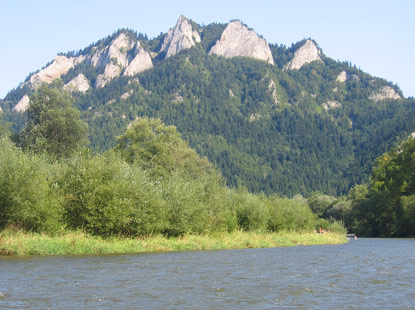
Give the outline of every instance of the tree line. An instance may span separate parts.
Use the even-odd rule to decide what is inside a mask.
[[[164,125],[159,119],[142,118],[132,123],[125,132],[117,138],[115,146],[106,152],[95,154],[86,148],[87,125],[80,119],[80,113],[72,107],[72,98],[62,87],[61,81],[48,85],[42,85],[31,97],[31,103],[27,113],[28,120],[20,135],[11,139],[5,129],[1,129],[0,176],[0,228],[13,227],[30,231],[57,234],[67,230],[82,230],[91,234],[103,236],[147,236],[157,234],[172,236],[241,230],[248,231],[312,231],[321,226],[334,231],[344,232],[344,227],[338,222],[318,219],[304,200],[250,193],[246,188],[229,188],[221,175],[206,158],[198,155],[183,139],[175,127]]]

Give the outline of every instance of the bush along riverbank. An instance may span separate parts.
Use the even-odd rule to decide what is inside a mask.
[[[206,158],[201,157],[187,145],[174,126],[165,126],[159,119],[138,119],[118,139],[115,147],[101,154],[94,154],[71,142],[80,140],[75,137],[66,137],[62,128],[63,137],[56,140],[54,135],[48,136],[56,124],[46,121],[47,129],[38,131],[36,125],[44,114],[36,115],[40,110],[50,111],[52,104],[47,101],[60,96],[60,90],[50,89],[45,86],[29,107],[28,116],[31,121],[19,138],[14,137],[13,141],[5,135],[0,136],[0,223],[2,254],[71,254],[120,253],[167,250],[266,247],[292,243],[309,243],[291,239],[276,241],[278,234],[285,231],[311,233],[319,227],[345,235],[346,231],[341,223],[318,218],[311,210],[306,200],[301,197],[293,199],[251,193],[243,187],[229,188],[220,174]],[[56,105],[56,114],[68,115],[61,106]],[[66,141],[68,145],[62,154],[61,144]]]
[[[208,235],[186,235],[178,237],[167,237],[160,235],[142,238],[121,238],[117,237],[105,238],[87,235],[81,232],[70,232],[55,236],[48,236],[44,234],[23,232],[10,229],[5,229],[0,234],[0,255],[63,255],[112,254],[193,250],[210,250],[256,248],[326,244],[340,244],[348,242],[345,235],[338,233],[325,234],[288,232],[271,233],[249,232],[236,231],[229,233],[220,233]]]

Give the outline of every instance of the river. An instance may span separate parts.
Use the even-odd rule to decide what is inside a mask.
[[[260,249],[151,253],[128,255],[23,257],[0,257],[0,309],[235,309],[415,309],[415,239],[367,239],[361,238],[342,245],[306,246]]]

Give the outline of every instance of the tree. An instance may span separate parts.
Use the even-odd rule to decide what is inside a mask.
[[[202,158],[182,140],[181,136],[174,126],[166,126],[159,119],[145,118],[141,118],[132,124],[123,135],[119,137],[115,149],[121,152],[122,157],[130,164],[137,164],[142,166],[146,169],[151,169],[154,174],[161,176],[165,176],[172,173],[175,169],[188,174],[194,176],[200,175],[205,172],[213,171],[213,168],[206,158]]]
[[[30,98],[30,105],[27,111],[28,121],[21,135],[21,143],[23,148],[31,150],[37,153],[46,153],[55,158],[63,158],[68,157],[83,146],[85,146],[87,141],[87,126],[80,118],[80,112],[72,107],[72,97],[63,87],[63,82],[55,79],[54,83],[41,85]]]
[[[354,214],[358,222],[358,231],[364,234],[374,236],[411,236],[415,234],[415,222],[413,218],[415,211],[414,194],[415,196],[415,139],[411,137],[402,142],[397,148],[393,148],[388,152],[378,158],[372,174],[367,198],[361,199],[353,199],[352,205]]]
[[[326,212],[333,206],[333,204],[336,200],[336,198],[334,197],[318,193],[314,193],[308,200],[308,204],[309,204],[311,210],[318,216],[322,218],[324,217]]]

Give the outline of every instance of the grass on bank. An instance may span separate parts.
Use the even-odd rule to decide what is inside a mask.
[[[43,234],[25,232],[6,229],[0,233],[0,255],[62,255],[85,254],[111,254],[166,251],[195,250],[208,250],[254,248],[261,248],[302,245],[331,244],[339,244],[348,242],[343,234],[334,233],[321,235],[314,233],[300,233],[292,232],[270,233],[246,232],[239,231],[209,235],[188,235],[176,238],[160,236],[161,235],[143,238],[105,238],[87,235],[82,232],[68,232],[60,236],[50,236]]]

